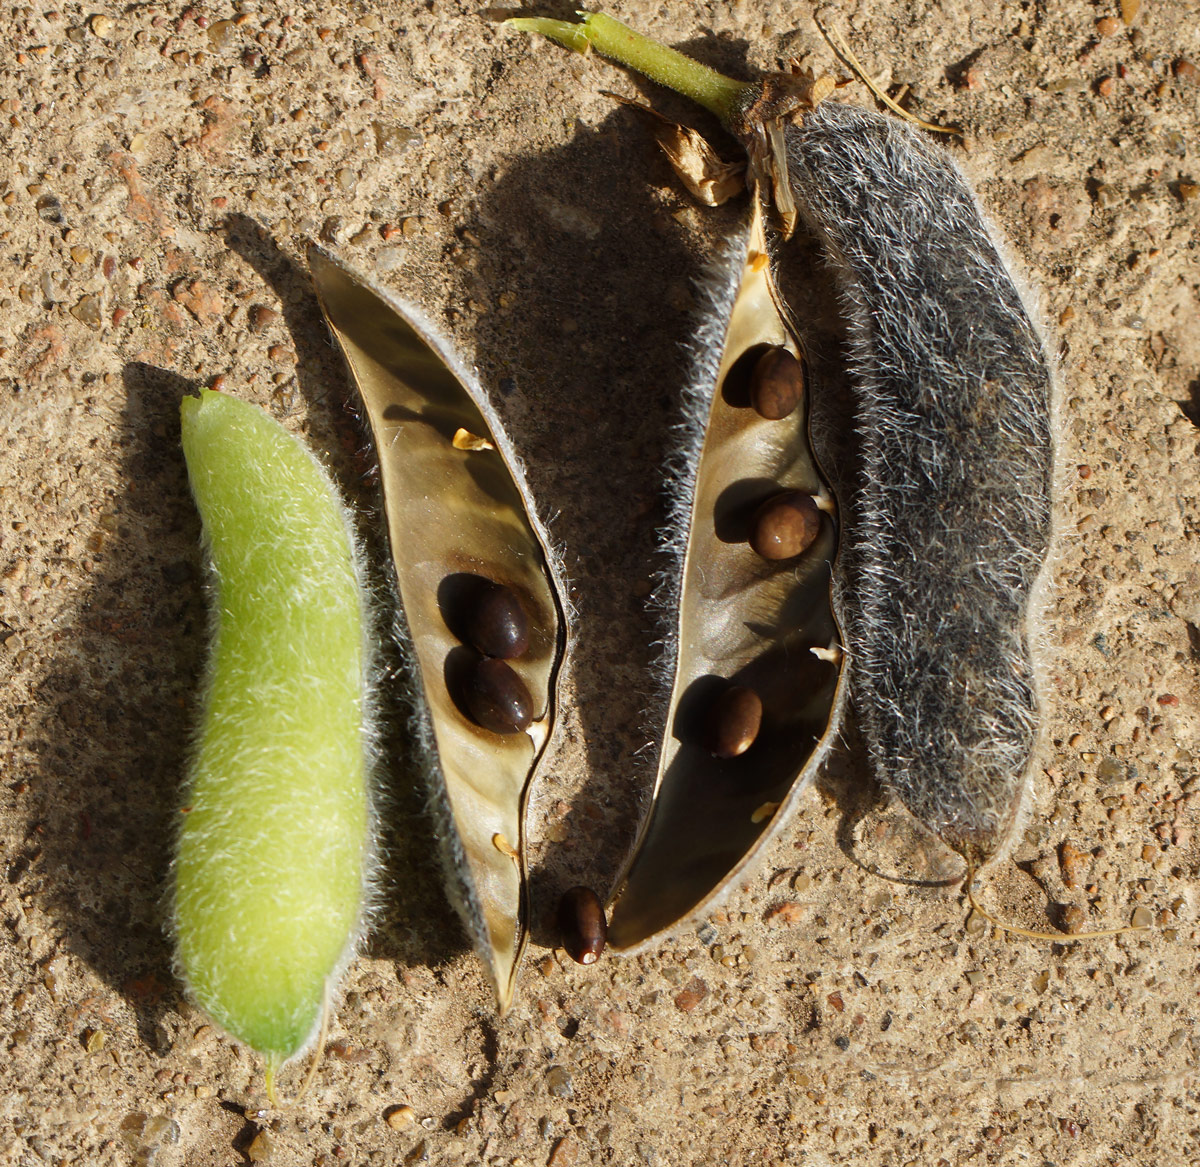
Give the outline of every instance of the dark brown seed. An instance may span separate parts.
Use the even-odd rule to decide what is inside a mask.
[[[462,694],[467,714],[481,727],[499,734],[522,733],[532,721],[532,700],[525,684],[509,665],[498,659],[480,658],[470,669],[464,679]]]
[[[602,903],[594,891],[584,886],[575,886],[563,894],[558,906],[558,924],[562,946],[575,962],[586,965],[595,963],[603,951],[606,943],[607,925]]]
[[[510,587],[489,581],[482,581],[474,596],[468,602],[468,610],[463,613],[462,622],[463,639],[485,656],[511,660],[523,655],[529,647],[529,629],[527,617],[515,592]]]
[[[803,491],[787,491],[772,497],[762,504],[754,515],[749,543],[755,552],[768,560],[781,560],[794,557],[805,551],[815,540],[820,528],[820,512],[813,498]]]
[[[711,711],[710,734],[710,750],[715,757],[727,759],[738,757],[747,751],[756,739],[761,725],[763,709],[761,700],[754,689],[735,685],[728,688],[717,698]]]
[[[804,367],[800,360],[783,346],[768,349],[758,360],[751,376],[750,394],[752,407],[766,420],[780,420],[790,415],[800,402],[804,391]]]

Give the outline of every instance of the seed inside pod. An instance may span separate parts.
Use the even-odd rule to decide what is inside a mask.
[[[760,416],[768,420],[780,420],[789,416],[799,404],[804,391],[804,367],[800,360],[786,347],[778,346],[768,350],[757,361],[751,379],[750,391],[751,403]]]
[[[760,506],[753,518],[749,542],[754,551],[767,560],[782,560],[800,555],[814,542],[820,530],[820,511],[812,496],[802,491],[787,491],[771,497]]]
[[[763,709],[760,697],[752,688],[735,685],[724,690],[714,703],[710,713],[709,747],[712,754],[717,758],[731,759],[742,755],[751,747],[758,735],[761,725]]]
[[[483,728],[499,734],[510,734],[522,732],[531,724],[533,710],[531,696],[525,684],[509,665],[502,660],[480,657],[466,672],[462,680],[461,695],[465,710],[472,720]]]
[[[558,906],[558,924],[562,946],[574,962],[586,965],[595,963],[604,950],[607,936],[607,924],[602,903],[594,891],[584,886],[575,886],[563,894]]]
[[[528,651],[530,641],[528,618],[517,594],[512,588],[475,574],[457,573],[446,578],[439,589],[439,604],[448,627],[461,641],[472,646],[485,656],[513,660]]]

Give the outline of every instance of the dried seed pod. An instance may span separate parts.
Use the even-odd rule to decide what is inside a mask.
[[[491,407],[472,375],[445,349],[416,310],[313,247],[308,258],[322,307],[347,361],[378,451],[384,508],[401,611],[396,631],[411,665],[416,738],[438,824],[450,896],[493,979],[502,1012],[510,1005],[527,930],[524,817],[529,788],[555,719],[556,690],[568,639],[561,572],[545,529],[533,510],[518,460]],[[511,620],[498,639],[521,650],[511,661],[481,660],[460,637],[487,651],[460,619],[463,605],[479,600],[481,580],[499,589]]]
[[[593,890],[584,886],[577,886],[568,890],[560,899],[557,916],[558,927],[562,946],[576,963],[587,965],[595,963],[603,952],[606,944],[607,926],[602,902]]]
[[[1039,729],[1039,623],[1044,607],[1052,529],[1054,380],[1046,348],[966,181],[949,158],[903,122],[863,110],[828,102],[786,134],[790,183],[799,211],[836,259],[859,371],[858,442],[862,463],[859,523],[853,545],[854,610],[850,620],[857,706],[880,781],[896,791],[913,814],[977,869],[1003,851],[1020,819],[1030,784],[1029,765]]]
[[[783,825],[828,747],[844,706],[839,632],[830,597],[831,565],[837,546],[836,522],[822,518],[805,553],[785,561],[766,561],[747,546],[748,525],[767,488],[830,498],[809,446],[807,412],[801,405],[785,420],[768,420],[751,408],[745,385],[764,350],[798,345],[776,303],[761,214],[756,212],[708,282],[707,320],[700,333],[681,471],[673,489],[679,501],[668,537],[677,562],[662,600],[666,615],[664,675],[669,688],[652,807],[619,885],[609,925],[609,941],[616,950],[635,950],[699,915],[761,854],[769,837]],[[714,708],[730,703],[716,719],[724,725],[713,741]],[[753,744],[753,759],[737,757]]]
[[[589,46],[687,94],[718,115],[747,150],[749,171],[757,192],[772,199],[786,235],[803,218],[838,271],[858,386],[858,435],[863,481],[847,567],[855,696],[879,779],[897,792],[917,818],[966,858],[971,872],[1002,852],[1022,816],[1039,719],[1040,631],[1052,534],[1055,386],[1046,346],[968,184],[950,158],[897,118],[826,101],[829,85],[810,74],[769,75],[757,82],[739,82],[645,39],[608,17],[587,13],[579,24],[530,18],[512,22],[581,51]]]

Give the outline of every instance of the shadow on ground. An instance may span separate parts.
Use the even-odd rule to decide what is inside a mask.
[[[76,627],[63,631],[63,650],[38,689],[39,722],[33,731],[43,770],[54,782],[39,790],[39,833],[44,852],[39,870],[69,948],[125,997],[136,1012],[142,1038],[151,1049],[165,1049],[164,1018],[179,1001],[165,928],[167,873],[196,685],[202,664],[205,615],[200,583],[199,522],[190,501],[178,431],[179,401],[197,386],[171,373],[134,362],[124,372],[125,405],[114,419],[124,452],[120,477],[128,492],[110,523],[100,516],[101,537],[94,541],[91,589],[78,610]]]

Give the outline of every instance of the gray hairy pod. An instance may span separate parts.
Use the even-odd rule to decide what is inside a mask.
[[[537,19],[512,22],[525,31],[544,33],[579,51],[590,47],[696,99],[719,116],[744,145],[756,198],[773,202],[786,238],[800,219],[823,245],[838,278],[844,314],[849,321],[856,439],[862,470],[835,601],[848,626],[852,691],[878,779],[904,801],[916,818],[965,858],[971,873],[1003,851],[1024,811],[1039,723],[1040,632],[1052,535],[1054,378],[1049,357],[1028,306],[965,178],[949,158],[896,118],[825,101],[833,82],[798,74],[775,74],[753,83],[738,82],[646,39],[601,14],[584,14],[579,24]],[[783,245],[771,249],[774,260],[787,262]]]
[[[995,856],[1010,838],[1025,801],[1029,763],[1038,733],[1039,628],[1051,541],[1054,468],[1052,370],[1043,340],[965,179],[948,157],[900,120],[828,101],[785,132],[790,186],[800,216],[823,243],[840,280],[843,306],[851,325],[852,372],[857,394],[856,427],[862,474],[848,561],[855,595],[849,625],[855,699],[879,780],[898,793],[912,813],[976,868]]]
[[[528,925],[525,817],[529,792],[556,719],[559,680],[568,645],[568,610],[562,565],[534,508],[518,457],[477,379],[444,346],[418,311],[314,247],[308,259],[322,308],[342,351],[365,412],[377,454],[398,612],[394,627],[408,666],[416,760],[427,788],[450,898],[491,976],[502,1013],[512,1002]]]

